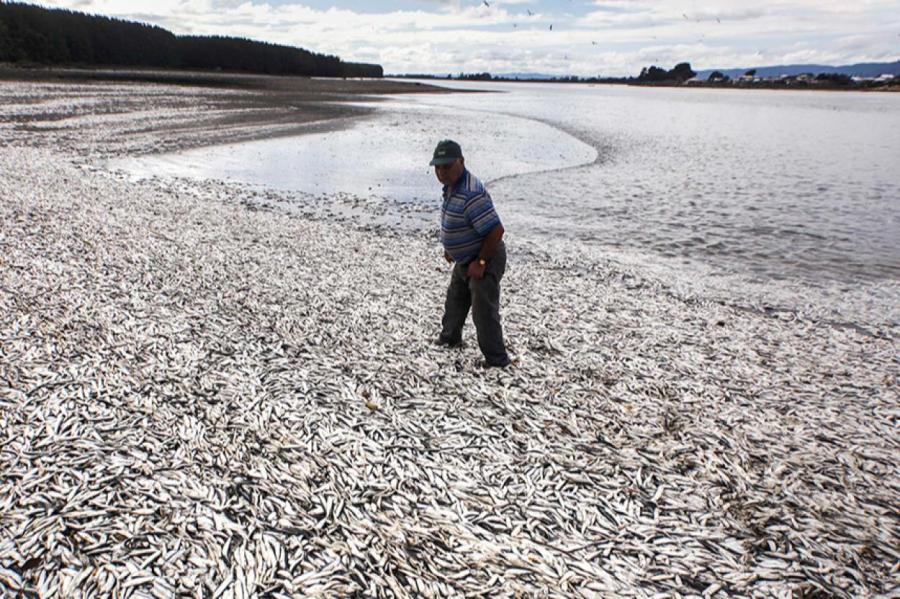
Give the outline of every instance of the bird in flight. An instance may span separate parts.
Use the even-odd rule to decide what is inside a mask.
[[[487,7],[490,7],[490,4],[486,1],[488,0],[482,0],[483,4]]]
[[[552,23],[549,27],[549,30],[552,31],[553,27]]]
[[[530,9],[526,9],[527,13],[529,16],[533,16],[533,14],[531,10]]]

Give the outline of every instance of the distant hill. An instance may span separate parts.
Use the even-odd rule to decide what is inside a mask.
[[[837,66],[809,64],[782,65],[774,66],[737,68],[733,69],[710,69],[698,71],[698,77],[704,80],[708,78],[711,73],[717,70],[732,78],[739,77],[751,69],[756,69],[756,76],[771,78],[783,76],[791,76],[806,73],[821,74],[832,74],[837,73],[862,77],[877,77],[883,74],[891,74],[900,77],[900,60],[894,62],[884,63],[865,63]]]
[[[61,9],[48,9],[28,4],[0,1],[0,62],[24,64],[172,68],[231,71],[262,74],[337,77],[381,77],[384,71],[380,65],[344,62],[336,56],[313,53],[301,48],[278,45],[238,38],[214,36],[177,36],[160,27]]]

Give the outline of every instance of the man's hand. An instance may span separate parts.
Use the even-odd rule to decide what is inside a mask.
[[[452,264],[453,263],[453,259],[452,258],[446,250],[445,249],[443,253],[444,257],[444,258],[447,262]]]
[[[467,272],[468,276],[477,280],[481,280],[484,276],[485,271],[487,267],[480,264],[478,258],[469,263],[468,270]]]

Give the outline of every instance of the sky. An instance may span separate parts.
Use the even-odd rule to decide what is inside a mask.
[[[629,76],[652,64],[669,69],[679,62],[689,62],[695,70],[807,63],[837,65],[864,62],[888,62],[900,59],[900,0],[607,0],[70,0],[39,3],[43,6],[70,9],[159,25],[177,34],[234,36],[305,48],[310,51],[336,55],[346,61],[380,63],[387,74],[512,73],[520,72],[586,76]]]

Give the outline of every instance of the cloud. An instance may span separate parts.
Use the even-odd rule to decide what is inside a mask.
[[[320,10],[298,1],[278,4],[264,0],[64,0],[46,4],[156,24],[178,33],[230,35],[301,47],[354,60],[382,63],[387,73],[430,73],[539,71],[553,74],[604,75],[634,75],[651,61],[666,67],[684,60],[699,68],[776,64],[801,59],[840,63],[895,58],[900,21],[894,0],[773,0],[749,6],[744,0],[598,0],[590,4],[560,3],[565,12],[551,12],[547,5],[527,0],[488,0],[489,6],[481,2],[452,0],[420,0],[418,10],[378,10],[378,0],[372,0],[365,11],[334,6]]]

